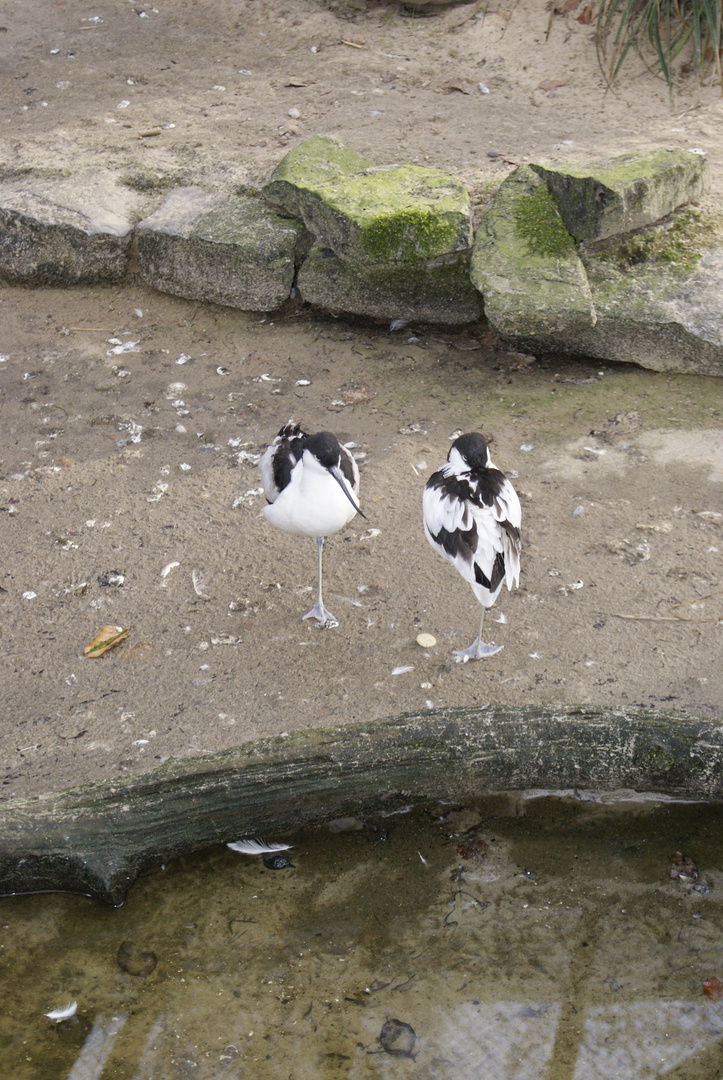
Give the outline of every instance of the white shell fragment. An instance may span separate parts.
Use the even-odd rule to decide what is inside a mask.
[[[131,352],[138,352],[140,351],[138,347],[139,343],[138,341],[129,341],[122,343],[115,344],[113,348],[109,350],[107,350],[106,355],[114,355],[125,354]],[[109,343],[113,341],[117,339],[109,339]]]
[[[57,1023],[59,1023],[72,1017],[77,1012],[77,1001],[72,1001],[62,1008],[52,1010],[44,1015],[49,1019]]]

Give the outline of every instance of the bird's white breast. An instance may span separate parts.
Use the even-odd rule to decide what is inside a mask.
[[[289,484],[282,490],[273,503],[264,508],[265,517],[276,527],[287,532],[311,537],[328,536],[338,531],[355,516],[356,510],[334,477],[306,450],[299,462],[293,467]]]

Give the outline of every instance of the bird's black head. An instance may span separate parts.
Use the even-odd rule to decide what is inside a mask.
[[[308,449],[316,458],[323,467],[328,468],[339,465],[341,454],[340,445],[335,435],[330,432],[320,432],[315,434],[307,436],[304,441],[304,450]]]
[[[471,432],[463,435],[456,439],[450,451],[456,450],[472,471],[486,468],[489,462],[489,455],[487,439],[480,432]]]

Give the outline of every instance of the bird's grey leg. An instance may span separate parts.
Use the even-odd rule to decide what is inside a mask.
[[[316,541],[318,549],[318,600],[316,604],[307,614],[302,619],[317,618],[320,628],[332,628],[338,626],[338,620],[324,607],[322,596],[322,553],[324,538],[318,536]]]
[[[454,650],[453,654],[457,662],[464,663],[471,659],[477,659],[491,656],[499,652],[504,647],[486,644],[482,642],[482,631],[484,622],[485,610],[483,606],[478,636],[471,646],[467,649],[463,650]]]

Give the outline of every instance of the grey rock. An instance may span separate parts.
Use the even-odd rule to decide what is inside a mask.
[[[551,351],[612,361],[631,362],[652,370],[723,376],[723,312],[720,301],[723,291],[723,250],[723,246],[706,252],[692,271],[673,266],[645,265],[622,272],[607,262],[586,257],[588,276],[598,317],[594,328],[574,334],[550,333],[534,341],[524,336],[512,339],[521,348]]]
[[[118,281],[125,276],[134,221],[142,213],[140,196],[121,184],[111,173],[101,170],[92,170],[69,177],[53,178],[27,177],[0,185],[0,275],[9,281],[34,285],[64,286],[85,283]]]
[[[136,231],[141,274],[148,283],[158,290],[187,298],[213,302],[246,310],[270,311],[288,299],[294,280],[297,242],[304,228],[301,223],[272,212],[261,199],[206,191],[196,186],[172,191],[156,211],[138,224]]]
[[[463,261],[429,268],[405,264],[389,264],[381,266],[354,263],[337,257],[328,249],[315,244],[299,271],[297,284],[302,300],[327,309],[385,319],[399,318],[451,325],[468,323],[481,319],[483,312],[483,299],[470,282],[467,264]]]
[[[483,295],[486,318],[502,337],[525,339],[532,351],[536,341],[552,335],[572,335],[594,327],[596,316],[583,263],[544,182],[528,166],[520,166],[501,185],[492,207],[479,226],[472,251],[470,272],[471,280]]]
[[[472,223],[469,196],[463,185],[453,177],[439,170],[409,165],[376,166],[330,136],[316,136],[293,149],[280,162],[262,193],[269,201],[300,217],[322,247],[330,248],[337,256],[358,263],[380,264],[399,262],[429,265],[468,249],[472,240]]]
[[[657,221],[671,213],[681,205],[699,199],[707,184],[707,164],[704,156],[688,151],[659,150],[641,154],[629,154],[593,163],[569,164],[558,167],[534,163],[531,168],[544,179],[555,199],[562,218],[570,234],[578,241],[591,241],[629,232]]]

